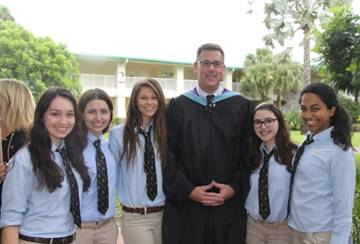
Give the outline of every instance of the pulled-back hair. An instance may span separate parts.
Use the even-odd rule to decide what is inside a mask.
[[[156,112],[153,117],[153,128],[154,136],[156,143],[158,147],[158,151],[163,167],[166,163],[166,138],[165,103],[165,98],[161,87],[159,83],[153,79],[149,78],[136,83],[132,90],[129,104],[127,110],[127,117],[125,123],[124,133],[123,140],[124,150],[123,155],[130,165],[132,163],[134,158],[135,158],[137,146],[139,145],[139,139],[135,129],[140,127],[143,122],[142,115],[138,109],[137,104],[137,98],[141,88],[146,87],[150,88],[155,94],[158,100],[158,108]]]
[[[37,177],[39,184],[39,188],[46,187],[50,193],[59,188],[60,188],[64,178],[63,172],[59,166],[54,162],[54,156],[51,150],[52,142],[49,133],[44,124],[44,115],[48,109],[52,101],[57,97],[62,97],[70,101],[73,106],[75,114],[75,124],[73,129],[64,139],[65,146],[67,153],[72,165],[79,173],[83,181],[83,190],[86,191],[90,184],[90,178],[86,166],[85,166],[82,152],[85,146],[82,142],[81,138],[82,138],[81,130],[79,124],[79,113],[77,109],[75,98],[73,96],[68,90],[60,88],[50,88],[41,96],[36,108],[35,113],[33,126],[30,131],[30,141],[29,148],[34,172]]]
[[[326,105],[327,109],[335,108],[335,114],[331,117],[330,122],[330,126],[335,126],[331,133],[331,136],[335,144],[339,146],[344,150],[346,150],[351,147],[352,149],[351,136],[351,126],[349,117],[347,113],[343,107],[339,104],[335,90],[331,87],[323,83],[313,83],[306,86],[301,92],[299,100],[299,104],[301,103],[301,99],[304,94],[308,93],[312,93],[317,95],[322,101]]]
[[[35,104],[34,99],[31,92],[24,82],[19,80],[11,79],[0,79],[0,104],[1,109],[0,113],[1,117],[1,121],[6,129],[10,132],[17,130],[27,131],[30,127],[33,121],[34,112],[35,108]]]
[[[104,133],[108,130],[113,117],[113,105],[111,99],[107,93],[101,89],[97,88],[94,89],[92,89],[88,90],[82,94],[78,102],[78,104],[79,112],[83,115],[85,111],[85,109],[88,103],[93,100],[100,100],[104,101],[107,105],[110,111],[110,121],[106,128],[101,132]],[[86,127],[83,119],[82,118],[82,123],[83,131],[87,133],[87,127]]]
[[[289,167],[291,163],[294,154],[297,148],[296,144],[291,142],[288,130],[286,126],[285,121],[281,112],[276,106],[270,103],[261,103],[255,107],[254,111],[252,115],[252,120],[253,122],[256,111],[265,110],[272,112],[275,116],[278,122],[278,127],[279,125],[278,131],[275,137],[276,149],[274,156],[277,162],[286,166]],[[260,150],[260,146],[262,142],[260,138],[256,134],[253,128],[250,135],[249,157],[250,169],[254,170],[259,167],[261,160],[262,155]]]

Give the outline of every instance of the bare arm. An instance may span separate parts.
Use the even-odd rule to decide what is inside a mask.
[[[2,229],[1,239],[1,243],[12,244],[18,244],[19,242],[19,230],[18,232],[19,227],[17,226],[7,226]]]

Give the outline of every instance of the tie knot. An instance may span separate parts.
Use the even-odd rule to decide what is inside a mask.
[[[304,145],[308,145],[314,142],[314,141],[311,135],[308,134],[305,141],[304,140]]]
[[[65,147],[61,147],[63,148],[57,148],[56,151],[57,152],[63,157],[66,155]]]
[[[98,139],[94,141],[93,144],[95,147],[96,148],[98,148],[96,149],[100,148],[101,141],[102,140]]]
[[[269,153],[264,149],[263,148],[264,161],[269,161],[269,160],[274,153],[275,152],[275,148],[273,148]]]
[[[138,133],[141,134],[146,138],[150,137],[150,133],[151,133],[152,126],[150,126],[148,130],[149,131],[145,131],[142,129],[140,127]]]
[[[212,94],[211,95],[207,95],[206,97],[207,103],[212,103],[213,100],[215,96]]]

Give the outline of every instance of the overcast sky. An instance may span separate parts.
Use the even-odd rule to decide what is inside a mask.
[[[49,36],[56,42],[60,42],[66,45],[70,51],[77,53],[132,57],[185,62],[193,62],[195,58],[195,53],[198,46],[206,42],[214,42],[219,44],[224,48],[227,66],[241,67],[246,55],[264,46],[262,38],[267,32],[262,22],[264,17],[263,12],[264,0],[255,0],[253,6],[254,10],[252,14],[246,14],[250,8],[247,0],[184,0],[178,1],[168,0],[17,0],[0,0],[0,4],[6,5],[17,22],[37,36]],[[297,45],[301,33],[293,43],[295,47],[294,58],[300,61],[302,60],[302,50]],[[360,0],[354,0],[354,8],[359,14],[360,10]]]

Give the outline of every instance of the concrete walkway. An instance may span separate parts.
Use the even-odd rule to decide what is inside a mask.
[[[123,238],[122,237],[120,227],[119,229],[119,234],[118,239],[116,244],[124,244]]]

